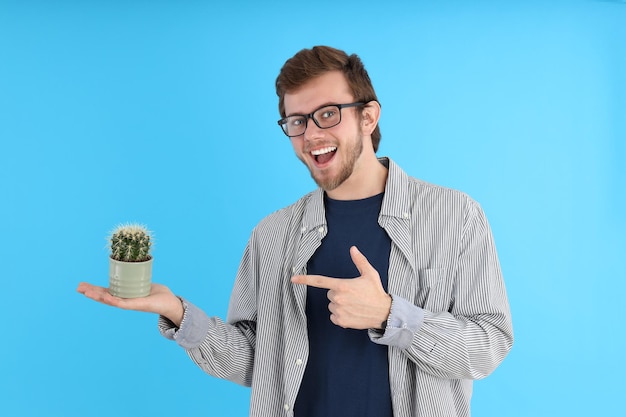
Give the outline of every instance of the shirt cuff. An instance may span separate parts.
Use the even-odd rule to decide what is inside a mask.
[[[392,346],[402,349],[407,349],[411,345],[414,336],[420,329],[424,320],[424,310],[421,308],[400,297],[393,295],[391,309],[387,323],[386,329],[383,331],[370,329],[368,333],[371,341],[378,344]]]
[[[159,316],[158,321],[158,327],[161,334],[168,339],[176,341],[182,348],[189,349],[197,348],[204,340],[208,331],[209,325],[209,318],[200,308],[179,297],[183,305],[184,311],[183,319],[179,328],[175,326],[173,322],[163,316]]]

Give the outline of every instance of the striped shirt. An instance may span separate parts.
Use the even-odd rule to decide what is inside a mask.
[[[388,345],[389,375],[394,417],[469,416],[472,380],[486,377],[503,360],[513,344],[512,325],[507,297],[490,228],[481,207],[464,193],[430,184],[408,176],[391,159],[381,158],[389,170],[379,221],[392,240],[388,274],[388,290],[394,299],[386,330],[368,330],[371,342]],[[317,189],[291,205],[268,216],[254,228],[243,255],[232,293],[226,322],[216,317],[208,317],[194,305],[183,299],[185,314],[179,330],[163,317],[159,317],[159,328],[164,336],[177,341],[200,368],[214,376],[252,387],[250,417],[293,416],[293,407],[307,362],[308,348],[305,310],[306,286],[291,284],[290,276],[306,273],[306,265],[326,234],[327,228],[324,211],[323,190]]]

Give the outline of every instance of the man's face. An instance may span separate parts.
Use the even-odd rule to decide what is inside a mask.
[[[363,141],[359,124],[358,107],[341,109],[341,123],[328,129],[321,129],[309,118],[304,135],[290,138],[297,156],[308,168],[312,177],[319,186],[327,191],[332,191],[341,185],[354,173],[363,149]],[[284,101],[286,115],[308,114],[325,105],[352,103],[354,100],[344,75],[338,71],[333,71],[311,80],[296,91],[285,94]]]

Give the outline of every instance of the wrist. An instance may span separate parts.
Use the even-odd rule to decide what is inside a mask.
[[[389,294],[386,294],[387,298],[386,307],[385,309],[386,313],[383,319],[380,323],[380,329],[385,330],[387,327],[389,323],[391,313],[391,309],[393,301],[393,297]]]
[[[180,327],[184,317],[185,308],[184,307],[183,301],[179,296],[174,296],[172,300],[169,304],[167,311],[162,315],[171,321],[176,327]]]

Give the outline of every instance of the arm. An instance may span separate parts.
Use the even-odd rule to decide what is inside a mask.
[[[431,285],[429,297],[442,296],[436,292],[450,290],[450,294],[442,294],[450,301],[451,307],[446,311],[428,311],[428,298],[422,309],[408,301],[395,296],[392,307],[388,326],[384,334],[370,331],[370,337],[375,342],[400,348],[410,360],[423,370],[438,377],[456,379],[476,379],[484,377],[491,373],[504,358],[512,346],[513,334],[508,302],[490,229],[482,211],[473,201],[469,203],[462,232],[461,245],[456,268],[441,269],[436,271],[439,276],[429,277]],[[451,280],[452,285],[444,285]]]
[[[184,299],[181,299],[184,307],[184,315],[181,323],[178,327],[166,317],[159,317],[159,328],[163,336],[175,341],[184,348],[191,359],[205,372],[216,377],[229,380],[244,386],[251,386],[256,342],[256,284],[251,280],[253,264],[251,260],[250,241],[244,253],[231,298],[227,322],[217,317],[208,317],[201,309]]]
[[[247,247],[237,279],[240,294],[234,290],[230,308],[242,315],[238,320],[227,323],[216,317],[209,317],[200,309],[186,300],[176,296],[165,286],[153,283],[150,295],[142,298],[125,299],[112,296],[107,288],[95,286],[84,282],[79,284],[77,291],[87,297],[104,304],[123,309],[154,313],[159,315],[158,327],[161,333],[167,338],[175,341],[184,348],[190,357],[202,370],[216,377],[227,379],[239,384],[247,386],[251,385],[256,337],[256,324],[254,320],[247,320],[243,317],[254,315],[237,307],[239,298],[247,298],[250,287],[240,283],[247,282],[246,272],[250,257]],[[252,305],[245,301],[244,305]]]
[[[225,322],[217,317],[209,317],[199,308],[185,299],[181,299],[184,309],[184,317],[179,328],[167,318],[160,315],[158,323],[159,330],[164,337],[175,341],[184,348],[192,361],[205,372],[213,376],[231,381],[246,386],[251,386],[255,339],[255,327],[254,322],[240,322],[233,325]]]

